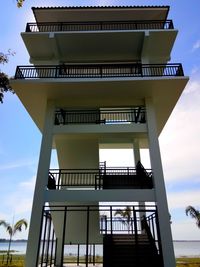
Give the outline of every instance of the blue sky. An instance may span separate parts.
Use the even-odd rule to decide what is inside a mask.
[[[193,220],[185,216],[185,206],[190,205],[200,208],[200,97],[200,18],[199,14],[200,8],[200,0],[194,0],[189,1],[179,0],[164,1],[154,0],[137,0],[133,1],[125,0],[80,1],[76,0],[67,1],[63,0],[45,0],[41,1],[31,0],[26,0],[23,9],[17,9],[15,0],[6,0],[6,4],[1,5],[0,28],[0,51],[5,52],[9,49],[16,52],[15,56],[10,58],[10,63],[0,67],[1,70],[6,72],[13,77],[17,65],[24,65],[29,64],[29,57],[21,38],[20,33],[25,30],[26,22],[30,22],[34,21],[31,8],[33,6],[43,6],[106,5],[169,5],[171,6],[168,18],[173,20],[175,26],[179,31],[171,57],[171,62],[183,64],[185,75],[190,76],[190,80],[184,92],[178,102],[159,139],[161,151],[170,212],[172,216],[172,230],[174,239],[196,239],[200,240],[200,231],[195,225]],[[9,93],[5,95],[4,104],[0,106],[1,129],[0,134],[0,219],[4,219],[11,222],[14,214],[15,220],[25,218],[29,221],[34,186],[39,154],[41,138],[41,134],[16,96]],[[102,155],[102,159],[107,159],[112,165],[117,164],[117,160],[118,156],[115,157],[108,151]],[[0,237],[9,237],[2,228],[0,228]],[[27,232],[16,236],[16,238],[23,238],[27,237]],[[52,160],[53,168],[55,165],[55,158],[53,155]],[[126,159],[128,154],[124,154],[123,158]],[[109,160],[112,156],[112,162]],[[144,158],[145,164],[148,165]]]

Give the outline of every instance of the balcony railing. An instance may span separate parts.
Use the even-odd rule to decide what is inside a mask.
[[[104,78],[137,77],[165,77],[184,76],[183,69],[181,64],[91,64],[89,65],[50,65],[22,66],[18,66],[15,75],[15,79],[30,79],[53,78],[80,78],[84,79],[93,78]]]
[[[49,190],[56,189],[66,189],[81,188],[97,190],[104,189],[153,189],[152,170],[144,168],[141,163],[138,163],[136,168],[128,167],[123,167],[113,168],[111,167],[104,169],[51,169],[49,172],[48,186],[47,186]]]
[[[127,108],[121,109],[111,109],[105,110],[107,109],[85,110],[68,110],[60,109],[56,110],[55,115],[55,124],[57,125],[76,124],[116,124],[137,123],[146,123],[145,108],[140,106],[140,107]]]
[[[174,29],[173,23],[172,20],[145,20],[143,21],[117,21],[85,22],[54,22],[32,23],[27,23],[26,30],[26,32],[46,32],[79,31],[102,31],[125,30],[134,30],[165,29]]]

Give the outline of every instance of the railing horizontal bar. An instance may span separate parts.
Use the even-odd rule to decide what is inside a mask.
[[[64,171],[68,172],[69,170],[69,172],[74,171],[78,171],[75,173],[88,173],[86,172],[85,171],[97,171],[98,174],[100,170],[104,171],[111,170],[136,170],[136,168],[134,167],[116,167],[118,168],[114,167],[106,167],[106,169],[103,169],[103,167],[99,169],[50,169],[50,172],[57,171],[58,173]],[[153,169],[147,168],[144,169],[147,170],[151,170]],[[80,171],[84,171],[85,172],[78,172]],[[89,173],[91,172],[87,172]],[[93,172],[95,173],[97,172]]]

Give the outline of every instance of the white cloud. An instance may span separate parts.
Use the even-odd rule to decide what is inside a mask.
[[[200,94],[200,81],[196,80],[191,80],[186,89],[168,122],[163,131],[160,137],[160,145],[163,163],[163,166],[166,180],[168,181],[177,180],[181,181],[187,179],[197,179],[194,177],[200,177],[200,170],[199,166],[200,158]]]
[[[190,190],[179,192],[168,193],[168,202],[169,208],[170,210],[177,209],[185,209],[189,205],[191,205],[197,208],[199,207],[200,203],[200,189],[196,189],[198,190]]]
[[[194,44],[192,48],[192,51],[194,51],[200,48],[200,40],[197,40]]]
[[[193,219],[189,216],[187,217],[185,213],[185,208],[189,205],[191,205],[198,209],[199,209],[200,205],[200,197],[199,199],[200,193],[200,189],[195,189],[197,190],[190,190],[179,192],[168,193],[168,202],[170,213],[172,216],[172,226],[171,224],[173,239],[176,240],[199,240],[200,236],[200,231],[197,227],[195,223],[195,220]]]
[[[112,6],[113,5],[113,1],[107,0],[101,0],[99,1],[98,2],[98,6]]]
[[[200,81],[196,80],[190,80],[187,86],[186,87],[186,88],[183,93],[184,94],[194,93],[195,92],[200,89]],[[195,71],[195,74],[200,72],[198,71],[200,70],[194,69],[196,70],[193,70],[193,75],[194,73]]]
[[[36,177],[34,175],[30,180],[22,182],[18,185],[21,185],[19,186],[26,190],[28,190],[33,191],[35,186]]]
[[[29,213],[30,215],[32,205],[34,188],[35,186],[35,177],[32,177],[32,178],[24,182],[19,183],[16,187],[16,190],[10,195],[6,197],[4,202],[6,207],[7,207],[8,213],[12,213],[14,214],[23,216],[25,213]]]
[[[29,159],[27,160],[25,159],[24,161],[23,159],[18,161],[8,163],[6,164],[1,164],[0,166],[0,170],[7,170],[11,169],[24,167],[27,166],[31,166],[35,164],[35,162],[34,161]]]
[[[199,71],[199,67],[198,66],[194,66],[191,71],[191,75],[194,75],[198,73]]]

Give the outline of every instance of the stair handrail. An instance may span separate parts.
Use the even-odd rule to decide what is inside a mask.
[[[141,226],[142,226],[142,230],[144,230],[145,231],[150,242],[156,250],[158,253],[158,249],[157,249],[155,237],[152,235],[151,230],[147,222],[147,219],[145,215],[143,217],[142,215]]]

